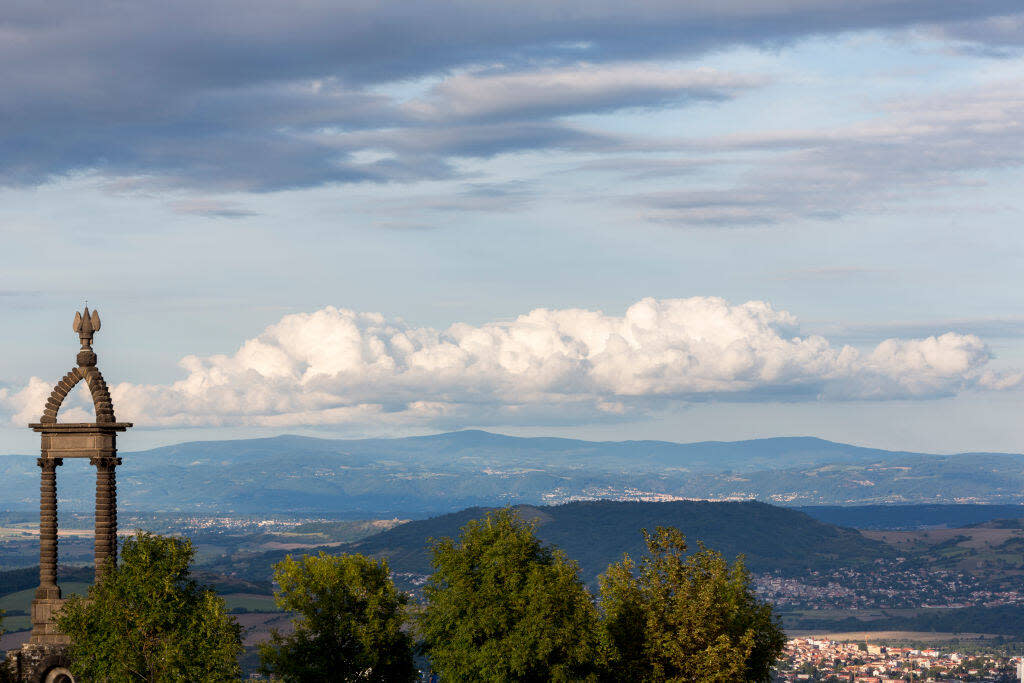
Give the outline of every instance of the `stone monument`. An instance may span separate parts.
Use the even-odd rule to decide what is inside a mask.
[[[34,683],[73,683],[74,679],[68,668],[67,646],[70,640],[56,626],[54,617],[64,602],[57,582],[58,536],[56,473],[64,458],[88,458],[96,468],[95,527],[95,579],[99,581],[107,567],[117,559],[116,466],[122,463],[117,456],[116,434],[130,428],[132,423],[117,423],[107,386],[97,365],[97,356],[92,349],[93,337],[100,328],[100,316],[86,306],[83,312],[75,314],[73,328],[82,343],[75,365],[55,386],[47,401],[39,422],[28,425],[41,435],[41,455],[37,462],[41,470],[40,503],[40,583],[31,606],[32,631],[29,641],[20,649],[7,652],[7,664],[16,680]],[[56,417],[67,394],[81,381],[86,383],[94,403],[95,421],[87,423],[59,423]]]

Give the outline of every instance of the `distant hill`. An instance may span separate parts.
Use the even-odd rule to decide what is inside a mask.
[[[545,507],[519,506],[520,514],[536,523],[538,537],[546,543],[557,545],[581,565],[584,578],[591,582],[626,551],[637,560],[645,553],[640,528],[652,530],[657,526],[676,526],[683,531],[692,550],[699,540],[731,559],[743,553],[749,569],[760,572],[856,566],[896,554],[890,545],[869,539],[855,531],[825,524],[795,510],[754,502],[718,502],[686,501],[651,503],[596,501]],[[388,559],[392,570],[399,573],[430,574],[430,540],[458,536],[460,528],[470,520],[485,516],[487,508],[472,508],[428,519],[409,522],[341,548],[334,547],[327,552],[356,552]],[[228,572],[233,569],[249,580],[265,580],[260,571],[269,577],[269,566],[287,554],[283,550],[209,566],[212,571]]]
[[[1018,517],[1009,519],[998,519],[967,525],[967,528],[990,529],[1024,529],[1024,518]]]
[[[520,514],[536,523],[538,537],[545,542],[560,547],[572,558],[580,562],[586,577],[595,577],[625,552],[637,559],[645,553],[640,529],[652,530],[657,526],[674,526],[682,529],[693,551],[699,540],[731,559],[744,554],[749,568],[756,571],[799,568],[848,566],[867,562],[892,554],[885,545],[867,539],[857,532],[820,522],[798,511],[756,502],[722,502],[684,501],[652,503],[596,501],[577,502],[551,507],[520,506]],[[486,509],[475,508],[430,519],[410,522],[353,544],[352,551],[392,557],[408,570],[430,573],[426,539],[458,536],[459,530],[468,520],[485,515]]]
[[[548,504],[583,499],[653,500],[690,499],[740,500],[749,499],[792,505],[985,502],[1024,503],[1024,456],[997,454],[930,455],[862,448],[806,437],[684,444],[655,441],[596,442],[549,438],[521,438],[470,430],[429,436],[394,439],[334,440],[290,436],[262,439],[187,443],[135,453],[123,452],[124,464],[119,470],[119,501],[125,513],[151,511],[252,514],[339,514],[359,518],[379,516],[422,517],[471,507],[510,504]],[[0,509],[34,510],[38,503],[38,471],[34,456],[0,455]],[[86,462],[67,459],[58,477],[61,508],[86,511],[92,507],[93,474]]]
[[[1019,528],[1024,521],[1024,505],[927,504],[910,505],[828,506],[802,506],[797,509],[823,522],[852,528],[878,530],[911,530],[942,527],[947,528],[976,527],[1005,528]]]
[[[386,462],[475,471],[482,467],[547,468],[645,472],[669,469],[696,472],[751,471],[789,468],[843,462],[865,462],[890,458],[894,455],[920,455],[846,445],[811,437],[783,437],[734,442],[677,443],[660,441],[595,442],[562,438],[508,436],[479,430],[466,430],[435,435],[389,439],[338,440],[284,435],[263,439],[187,443],[130,454],[169,460],[209,462],[226,457],[259,461],[266,457],[276,457],[283,453],[301,453],[308,457],[326,456],[343,458],[348,466],[364,466]]]

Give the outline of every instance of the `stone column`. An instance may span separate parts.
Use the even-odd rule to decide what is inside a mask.
[[[103,457],[91,458],[89,462],[97,468],[95,507],[95,544],[94,549],[95,579],[98,583],[103,576],[108,560],[116,563],[117,547],[117,512],[115,467],[122,462],[118,457]]]
[[[62,465],[62,458],[38,458],[37,463],[41,469],[40,504],[40,585],[36,592],[36,597],[40,599],[57,599],[61,598],[57,580],[58,544],[57,533],[58,529],[56,485],[56,467]]]

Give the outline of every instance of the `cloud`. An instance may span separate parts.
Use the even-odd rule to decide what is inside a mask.
[[[0,407],[12,412],[11,422],[20,425],[37,422],[41,416],[47,400],[53,388],[53,384],[37,377],[32,377],[26,386],[19,389],[0,388]],[[94,414],[86,410],[91,408],[91,399],[84,384],[79,384],[67,398],[61,412],[61,420],[67,422],[86,422],[95,420]]]
[[[19,390],[8,388],[0,388],[0,405],[13,412],[12,421],[18,424],[23,424],[31,422],[36,422],[41,415],[46,402],[54,386],[39,378],[33,376],[27,385]]]
[[[689,176],[720,164],[719,160],[691,158],[656,158],[606,155],[604,158],[579,164],[575,170],[585,172],[613,172],[628,180],[639,181],[661,180],[667,178],[679,176]]]
[[[549,150],[554,149],[588,151],[599,151],[621,145],[621,138],[601,133],[593,132],[560,122],[532,121],[510,121],[502,123],[469,123],[462,125],[443,124],[417,126],[385,131],[365,131],[339,135],[324,135],[319,137],[323,144],[354,150],[388,150],[396,156],[385,162],[376,162],[379,167],[389,173],[398,170],[397,163],[412,171],[407,178],[400,176],[393,179],[419,179],[437,176],[429,170],[418,166],[425,161],[441,169],[446,168],[451,157],[490,157],[504,153],[541,149]]]
[[[1009,14],[963,21],[937,27],[934,32],[942,39],[959,42],[961,51],[986,56],[1004,57],[1019,56],[1024,45],[1024,13]]]
[[[917,0],[730,0],[714,3],[642,0],[624,5],[610,0],[571,1],[553,6],[548,0],[478,3],[445,0],[411,3],[399,0],[338,2],[312,0],[297,6],[264,0],[101,3],[87,7],[67,0],[43,4],[14,0],[0,8],[0,185],[35,185],[72,172],[92,169],[111,177],[143,177],[154,183],[214,190],[267,191],[335,183],[403,181],[451,176],[451,159],[529,149],[579,149],[608,141],[552,119],[570,114],[728,97],[755,82],[746,77],[651,67],[653,59],[684,59],[741,45],[772,46],[810,36],[862,30],[928,26],[986,27],[1018,9],[1012,0],[924,3]],[[424,98],[405,102],[379,92],[380,87],[428,78],[441,80]],[[392,152],[393,158],[369,165],[352,159],[373,142]],[[991,26],[971,38],[1003,40]],[[489,73],[481,65],[499,65]]]
[[[581,63],[566,67],[507,73],[462,73],[446,79],[432,88],[427,98],[409,103],[408,108],[422,116],[437,120],[464,119],[505,120],[511,118],[558,116],[668,104],[682,100],[725,99],[738,91],[763,84],[763,79],[726,73],[712,69],[666,69],[640,63],[601,65]]]
[[[425,211],[461,213],[472,212],[511,212],[525,209],[538,195],[538,188],[524,181],[509,181],[492,183],[464,183],[461,190],[449,195],[411,196],[401,200],[395,200],[390,203],[389,211],[420,215]]]
[[[171,202],[169,204],[175,213],[197,215],[214,218],[242,218],[257,215],[256,212],[243,208],[236,203],[213,199],[190,199]]]
[[[425,426],[573,423],[628,419],[693,401],[812,400],[883,400],[948,396],[969,389],[1005,389],[1021,385],[1022,375],[990,368],[991,352],[977,336],[948,333],[921,339],[888,339],[866,353],[849,346],[834,347],[823,336],[801,336],[794,316],[757,300],[736,306],[718,298],[697,297],[686,299],[641,299],[620,315],[580,309],[536,309],[509,322],[472,325],[457,323],[444,330],[416,327],[375,314],[328,307],[312,313],[288,315],[230,355],[188,356],[180,362],[187,376],[169,385],[117,384],[110,388],[119,418],[150,426],[247,425],[275,426],[334,424]],[[23,390],[0,392],[0,402],[22,422],[42,408],[48,385],[35,377]]]
[[[1016,339],[1024,337],[1024,318],[1006,317],[961,318],[925,321],[921,320],[908,320],[874,324],[837,325],[826,329],[827,333],[834,339],[842,339],[847,342],[859,344],[868,343],[895,336],[904,337],[921,337],[938,336],[948,331],[977,336],[990,340],[995,339]]]
[[[671,190],[632,197],[649,220],[675,225],[721,227],[771,225],[808,219],[831,220],[856,211],[886,209],[916,198],[935,199],[954,186],[976,186],[979,182],[975,170],[1019,167],[1024,161],[1024,81],[1018,80],[924,98],[905,98],[890,102],[880,118],[826,131],[772,131],[679,143],[694,155],[710,159],[723,158],[734,165],[736,152],[759,155],[732,185],[691,190]]]

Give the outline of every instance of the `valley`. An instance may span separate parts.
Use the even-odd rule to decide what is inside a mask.
[[[559,547],[580,565],[583,578],[596,591],[598,575],[625,552],[637,559],[643,555],[640,529],[669,524],[682,529],[693,549],[699,540],[731,559],[742,554],[759,594],[776,606],[786,628],[796,633],[912,631],[988,634],[1001,639],[1024,640],[1024,610],[1022,530],[1020,521],[1000,518],[1015,507],[976,505],[950,506],[943,517],[941,508],[908,505],[901,510],[880,506],[849,511],[869,528],[897,517],[954,523],[969,517],[974,526],[887,530],[843,528],[814,518],[839,514],[830,508],[789,509],[757,502],[674,501],[658,503],[595,501],[549,506],[519,506],[520,515],[534,524],[541,540]],[[429,550],[431,539],[457,535],[460,526],[487,513],[479,507],[414,521],[391,518],[352,520],[328,516],[204,516],[155,513],[125,518],[123,533],[135,528],[189,535],[196,550],[196,577],[225,596],[229,608],[247,624],[250,640],[264,637],[272,625],[281,626],[281,616],[272,600],[271,566],[287,554],[355,552],[387,559],[397,585],[416,596],[431,572]],[[37,547],[29,516],[7,513],[0,549],[0,608],[7,610],[6,629],[14,631],[27,627],[27,605],[37,581],[35,562]],[[80,529],[69,529],[60,542],[65,559],[60,575],[66,591],[83,591],[92,577],[88,559],[92,539]],[[88,516],[72,517],[71,525],[86,526]]]

